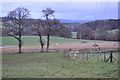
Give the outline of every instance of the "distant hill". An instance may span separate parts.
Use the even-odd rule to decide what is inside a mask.
[[[58,19],[62,22],[78,22],[82,23],[94,21],[92,20],[76,20],[64,19]]]

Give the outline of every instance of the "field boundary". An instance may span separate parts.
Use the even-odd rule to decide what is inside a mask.
[[[78,48],[51,48],[50,47],[49,52],[61,52],[59,51],[63,52],[71,49],[73,51],[87,51],[100,50],[111,51],[114,50],[112,51],[116,50],[120,50],[117,48],[103,48],[99,49],[93,48],[82,48],[84,49]],[[22,52],[41,52],[41,49],[22,49]],[[2,53],[17,53],[18,51],[18,49],[13,49],[9,50],[2,50]],[[46,50],[47,49],[43,49],[44,53]]]
[[[98,50],[92,51],[79,51],[81,50],[77,51],[71,51],[71,49],[69,50],[64,52],[64,57],[71,58],[78,58],[79,56],[79,59],[82,55],[82,60],[86,59],[86,60],[90,59],[89,56],[93,57],[92,58],[92,60],[95,56],[95,53],[98,61],[99,61],[102,56],[104,58],[102,58],[104,62],[108,62],[110,59],[110,63],[114,62],[113,61],[113,58],[118,64],[118,59],[115,58],[115,56],[118,56],[116,55],[115,54],[118,54],[114,52],[119,52],[115,50],[101,51],[103,50],[97,51]],[[112,55],[114,54],[114,56]],[[107,57],[108,57],[108,58],[107,59]]]

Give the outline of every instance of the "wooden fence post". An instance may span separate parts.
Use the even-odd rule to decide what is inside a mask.
[[[98,54],[98,62],[99,60],[99,52]]]
[[[113,59],[112,51],[110,53],[110,62],[111,64],[113,60],[112,57]]]
[[[104,53],[104,63],[106,60],[106,53]]]
[[[106,63],[110,58],[110,63],[114,62],[113,61],[113,58],[112,51],[110,51],[110,55],[108,59],[107,58]]]
[[[84,59],[84,52],[83,54],[83,61]]]
[[[88,59],[88,52],[87,54],[87,61]]]
[[[92,56],[94,57],[94,52]]]

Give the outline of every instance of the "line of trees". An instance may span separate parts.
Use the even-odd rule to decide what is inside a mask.
[[[76,33],[77,31],[77,39],[85,39],[94,40],[95,39],[95,35],[96,35],[96,39],[99,40],[107,40],[111,41],[109,40],[114,41],[118,41],[118,30],[119,32],[118,28],[119,30],[118,25],[118,20],[114,20],[110,19],[112,20],[98,20],[90,22],[84,23],[77,25],[73,26],[73,29]]]
[[[42,38],[43,35],[47,36],[47,44],[46,42],[47,46],[46,51],[49,51],[50,37],[50,36],[55,34],[56,33],[57,35],[61,35],[61,33],[64,35],[62,32],[63,28],[66,33],[68,33],[65,31],[68,31],[65,26],[65,25],[60,22],[59,20],[55,19],[54,14],[55,11],[50,8],[46,8],[46,9],[42,11],[45,18],[45,20],[38,19],[34,20],[36,19],[32,20],[34,19],[29,19],[30,15],[30,11],[25,8],[19,8],[21,7],[17,8],[14,10],[10,12],[9,13],[7,17],[2,21],[3,23],[3,34],[14,37],[18,42],[19,44],[18,43],[19,49],[19,53],[22,53],[21,46],[22,48],[22,37],[21,39],[22,35],[23,35],[27,32],[34,34],[37,34],[35,35],[39,36],[39,40],[41,47],[41,51],[42,53],[45,44],[43,40],[43,36]]]

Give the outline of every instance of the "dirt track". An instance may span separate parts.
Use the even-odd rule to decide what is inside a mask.
[[[72,42],[74,43],[54,43],[50,45],[50,51],[62,51],[66,49],[70,49],[70,48],[74,50],[90,49],[95,49],[95,46],[93,46],[94,44],[94,42],[82,43],[76,42]],[[108,43],[104,42],[98,42],[96,43],[100,46],[97,46],[97,48],[102,49],[117,49],[118,47],[118,43],[116,42],[106,42]],[[39,52],[40,50],[40,45],[27,45],[23,46],[23,47],[22,51],[25,52]],[[2,53],[13,53],[18,52],[18,47],[14,47],[16,46],[12,47],[6,47],[2,48]]]

